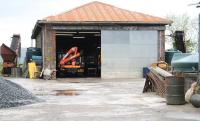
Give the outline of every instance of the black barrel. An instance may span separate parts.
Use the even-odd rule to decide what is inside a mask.
[[[174,77],[168,77],[166,80],[166,101],[167,101],[166,103],[170,105],[181,105],[185,104],[184,86],[184,77],[178,77],[172,76]]]

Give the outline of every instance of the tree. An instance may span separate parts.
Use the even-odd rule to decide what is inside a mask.
[[[167,26],[166,31],[166,35],[170,35],[172,36],[167,36],[166,39],[167,40],[166,42],[175,48],[174,45],[174,39],[173,34],[174,34],[176,30],[183,31],[184,31],[185,35],[185,39],[184,42],[185,40],[186,51],[189,52],[195,52],[193,51],[197,52],[198,44],[197,45],[198,39],[198,18],[191,19],[189,15],[188,14],[176,15],[170,14],[172,15],[167,15],[167,17],[166,18],[173,21],[172,25],[171,26]]]

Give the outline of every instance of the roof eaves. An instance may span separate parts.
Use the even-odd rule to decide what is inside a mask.
[[[31,39],[35,39],[38,32],[41,28],[42,24],[46,23],[46,20],[38,20],[36,23],[32,32]]]

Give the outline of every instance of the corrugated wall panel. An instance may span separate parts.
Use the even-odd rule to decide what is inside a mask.
[[[152,63],[157,61],[158,49],[158,32],[156,31],[114,31],[102,30],[101,34],[102,46],[102,70],[101,72],[102,78],[137,78],[142,77],[142,68],[148,66]]]

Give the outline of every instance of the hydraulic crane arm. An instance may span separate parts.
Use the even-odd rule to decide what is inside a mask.
[[[59,63],[61,67],[65,67],[65,63],[67,63],[69,61],[73,61],[73,59],[75,59],[80,56],[80,53],[76,52],[78,51],[78,48],[76,47],[72,47],[65,55],[60,61],[60,63]],[[70,55],[71,55],[71,56],[70,57]],[[72,64],[72,66],[73,66],[73,65]]]

